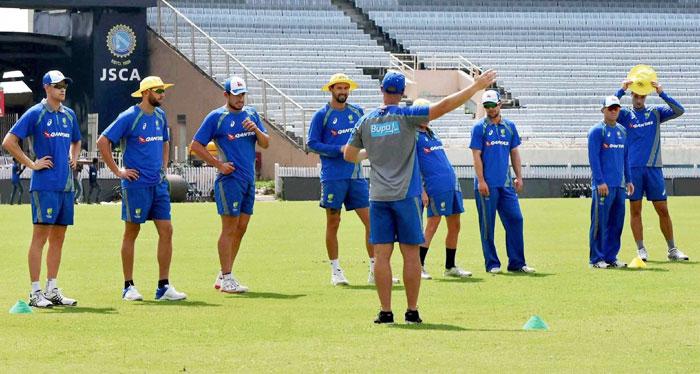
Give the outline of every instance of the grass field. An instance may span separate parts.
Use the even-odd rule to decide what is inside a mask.
[[[424,325],[409,326],[402,324],[405,305],[403,286],[394,288],[394,311],[401,322],[393,326],[376,326],[371,322],[379,307],[375,289],[366,285],[367,264],[361,224],[354,214],[343,213],[341,232],[341,261],[352,286],[335,288],[329,284],[330,272],[323,243],[324,215],[315,202],[259,202],[234,270],[239,279],[252,289],[247,295],[224,295],[213,290],[212,283],[219,267],[215,247],[220,223],[213,204],[174,204],[175,250],[170,280],[179,290],[189,293],[187,302],[169,303],[152,301],[156,284],[155,230],[150,224],[143,229],[137,245],[135,282],[147,300],[130,304],[121,300],[122,279],[119,252],[122,228],[119,205],[77,206],[76,224],[68,231],[59,281],[67,296],[78,298],[80,307],[36,311],[31,315],[10,315],[7,311],[20,298],[26,300],[29,284],[25,258],[31,230],[29,206],[2,206],[0,234],[4,241],[0,253],[0,300],[6,309],[0,315],[0,372],[183,372],[322,372],[476,372],[495,371],[572,372],[697,372],[700,367],[700,260],[698,217],[700,198],[676,198],[669,200],[678,245],[692,258],[689,263],[668,263],[665,258],[665,247],[651,205],[645,205],[645,236],[651,259],[647,270],[594,270],[587,267],[590,199],[533,199],[521,201],[525,217],[526,256],[530,265],[538,269],[537,275],[485,274],[473,201],[466,201],[457,261],[475,274],[470,280],[442,279],[444,226],[437,234],[426,264],[435,279],[423,282],[419,304]],[[548,332],[522,331],[523,323],[537,313],[551,326]],[[635,247],[626,224],[621,259],[628,262],[635,256]],[[502,231],[496,232],[502,263],[506,262]],[[394,270],[400,270],[400,253],[394,254]]]

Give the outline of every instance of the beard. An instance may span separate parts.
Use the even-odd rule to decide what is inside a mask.
[[[491,119],[497,118],[500,114],[500,112],[496,112],[496,113],[492,115],[487,113],[487,116]]]
[[[334,100],[337,102],[342,104],[346,102],[347,98],[347,95],[341,94],[339,95],[333,95]]]
[[[153,96],[149,96],[148,101],[150,105],[154,107],[158,107],[162,105],[161,104],[160,101],[156,100]]]

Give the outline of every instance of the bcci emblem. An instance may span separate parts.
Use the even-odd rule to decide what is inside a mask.
[[[136,36],[133,30],[128,26],[121,24],[117,24],[107,33],[107,46],[112,55],[118,58],[127,58],[134,52],[136,45]]]

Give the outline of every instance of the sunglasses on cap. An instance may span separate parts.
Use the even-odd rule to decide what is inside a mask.
[[[66,89],[68,86],[69,85],[65,82],[61,82],[57,83],[51,84],[52,87],[58,89]]]
[[[155,89],[148,89],[151,91],[157,94],[163,94],[165,91],[166,90],[162,88],[159,88]]]
[[[489,109],[497,107],[498,105],[497,103],[487,102],[489,103],[484,103],[483,106],[485,109]]]

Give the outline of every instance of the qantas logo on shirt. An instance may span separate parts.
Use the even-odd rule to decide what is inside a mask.
[[[636,129],[637,128],[641,128],[651,126],[655,124],[655,121],[645,121],[647,122],[638,123],[638,124],[636,123],[632,125],[632,128]]]
[[[255,132],[253,131],[249,131],[251,132],[246,132],[234,134],[227,134],[227,137],[229,141],[232,141],[242,137],[253,136],[255,136]]]
[[[57,137],[68,138],[72,137],[70,133],[60,132],[52,132],[44,131],[43,135],[44,135],[45,138],[53,138]]]
[[[139,143],[144,144],[149,142],[158,141],[163,141],[163,136],[157,136],[147,137],[139,136],[138,139]]]
[[[608,149],[624,149],[624,144],[611,144],[603,143],[603,148]]]
[[[499,146],[497,145],[504,146],[509,146],[510,141],[497,140],[495,141],[488,142],[490,141],[488,141],[485,143],[487,147],[494,146]]]
[[[444,148],[444,146],[440,145],[441,146],[424,147],[423,149],[424,153],[428,154],[434,151],[439,150],[443,150]]]
[[[354,130],[354,126],[350,128],[338,130],[331,130],[331,132],[332,136],[336,136],[348,133],[350,133]]]

